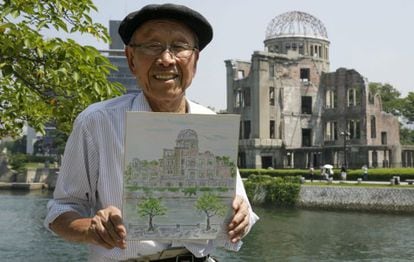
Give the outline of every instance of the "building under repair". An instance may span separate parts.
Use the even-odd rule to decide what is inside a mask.
[[[380,95],[369,92],[367,79],[354,69],[339,68],[334,72],[329,72],[329,41],[326,29],[320,20],[306,13],[293,11],[275,17],[268,25],[264,42],[264,51],[255,51],[251,57],[251,61],[226,60],[227,78],[227,112],[241,115],[238,165],[243,168],[301,168],[318,167],[325,164],[332,164],[338,167],[345,166],[353,168],[360,168],[364,165],[371,167],[414,166],[414,147],[402,147],[400,143],[398,118],[382,111]]]

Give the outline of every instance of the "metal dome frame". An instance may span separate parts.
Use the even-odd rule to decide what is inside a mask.
[[[313,16],[307,13],[299,11],[290,11],[277,16],[271,20],[267,27],[266,32],[266,40],[281,37],[310,37],[323,39],[328,41],[328,36],[327,31],[324,25],[320,20]]]

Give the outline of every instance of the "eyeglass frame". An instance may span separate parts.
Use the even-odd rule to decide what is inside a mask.
[[[193,54],[195,50],[198,50],[198,47],[196,45],[192,45],[185,43],[179,43],[187,46],[183,51],[191,51],[188,55],[184,56],[182,56],[178,55],[178,52],[174,51],[174,45],[177,49],[177,43],[173,43],[163,44],[159,42],[146,42],[148,43],[129,44],[127,45],[133,48],[139,48],[142,52],[144,54],[148,56],[156,57],[161,55],[161,54],[167,50],[170,54],[177,58],[181,58],[183,59],[188,58]],[[149,48],[152,44],[152,46],[157,46],[157,48],[161,48],[157,51]],[[185,48],[182,46],[178,47],[181,48]]]

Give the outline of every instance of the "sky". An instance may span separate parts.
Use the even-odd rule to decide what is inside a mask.
[[[201,53],[196,76],[186,95],[191,99],[206,106],[214,107],[217,111],[226,108],[226,75],[225,60],[234,59],[249,61],[254,51],[263,51],[266,28],[273,18],[283,13],[291,11],[300,11],[308,13],[321,20],[327,30],[330,43],[330,72],[342,67],[356,70],[371,82],[389,83],[402,93],[403,98],[409,92],[414,92],[414,28],[414,1],[408,0],[349,0],[345,1],[307,0],[289,0],[281,1],[259,0],[253,1],[231,0],[190,0],[174,1],[169,2],[186,5],[202,13],[212,24],[214,31],[214,37],[212,41]],[[138,9],[147,4],[156,3],[165,3],[165,1],[99,0],[93,0],[99,11],[91,15],[96,21],[108,26],[110,20],[121,20],[129,13]],[[83,44],[93,45],[99,49],[108,49],[107,44],[82,36],[74,39]]]

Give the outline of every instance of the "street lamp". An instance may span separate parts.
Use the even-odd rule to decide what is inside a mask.
[[[340,134],[340,135],[344,137],[343,152],[344,150],[344,165],[346,169],[348,165],[347,160],[347,155],[346,150],[347,152],[347,147],[346,140],[347,142],[347,137],[350,137],[351,134],[349,132],[345,131],[341,131]]]

